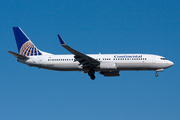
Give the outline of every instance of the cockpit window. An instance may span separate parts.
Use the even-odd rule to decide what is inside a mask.
[[[168,60],[165,58],[159,58],[162,60]]]

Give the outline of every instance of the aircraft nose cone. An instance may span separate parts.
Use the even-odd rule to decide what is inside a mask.
[[[173,64],[175,63],[171,62],[171,66],[175,65]]]
[[[169,66],[173,66],[175,64],[173,62],[169,61],[168,65],[169,63]]]

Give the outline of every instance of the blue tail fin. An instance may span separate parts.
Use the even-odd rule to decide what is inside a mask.
[[[40,51],[35,46],[31,41],[21,29],[20,27],[13,27],[13,29],[17,45],[19,54],[22,55],[27,56],[31,56],[42,55]]]

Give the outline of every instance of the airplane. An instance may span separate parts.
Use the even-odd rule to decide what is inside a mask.
[[[143,70],[154,70],[156,71],[155,76],[157,77],[158,76],[158,72],[164,71],[164,69],[168,68],[174,65],[174,63],[168,60],[164,57],[158,55],[148,54],[94,54],[84,54],[72,48],[66,44],[59,34],[58,35],[59,40],[61,45],[71,53],[73,54],[71,55],[56,55],[39,50],[31,41],[27,36],[21,29],[20,27],[13,27],[13,30],[17,45],[18,51],[18,53],[13,52],[11,51],[7,51],[15,57],[16,57],[18,62],[26,64],[30,66],[52,70],[61,71],[81,71],[88,74],[93,81],[95,78],[95,72],[98,72],[106,77],[120,76],[120,71],[134,70],[138,71]]]

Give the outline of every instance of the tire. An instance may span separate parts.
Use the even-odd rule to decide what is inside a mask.
[[[95,78],[95,76],[93,75],[91,76],[90,76],[93,81]]]

